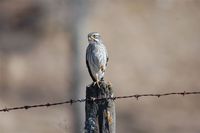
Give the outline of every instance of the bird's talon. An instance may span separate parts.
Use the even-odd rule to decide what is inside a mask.
[[[97,82],[97,86],[100,88],[99,82]]]
[[[98,87],[99,88],[100,88],[99,81],[95,81],[94,83],[93,81],[93,86],[97,85]]]

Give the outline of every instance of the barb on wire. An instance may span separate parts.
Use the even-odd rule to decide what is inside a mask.
[[[164,96],[175,95],[180,95],[184,96],[187,95],[191,95],[200,94],[200,91],[187,92],[185,91],[183,92],[175,92],[167,93],[151,94],[137,94],[122,96],[111,97],[99,98],[82,99],[78,99],[74,100],[73,99],[61,102],[49,103],[42,104],[30,105],[21,106],[17,107],[13,107],[0,109],[0,112],[7,112],[15,110],[20,110],[24,109],[27,110],[31,108],[47,107],[59,105],[66,104],[70,104],[72,105],[74,103],[79,103],[87,101],[93,101],[108,100],[126,99],[129,98],[136,98],[137,100],[141,97],[157,97],[159,98]]]

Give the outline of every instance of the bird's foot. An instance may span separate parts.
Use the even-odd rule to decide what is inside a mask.
[[[100,82],[99,80],[98,80],[94,82],[93,81],[93,86],[97,85],[98,87],[99,89],[100,87],[99,81]]]

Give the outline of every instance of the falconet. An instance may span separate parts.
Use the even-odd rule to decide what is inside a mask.
[[[86,64],[90,75],[94,83],[94,85],[97,84],[99,88],[99,82],[104,80],[104,74],[107,66],[108,60],[108,54],[106,48],[103,43],[102,39],[99,33],[97,32],[92,32],[88,34],[88,40],[89,44],[86,51]]]

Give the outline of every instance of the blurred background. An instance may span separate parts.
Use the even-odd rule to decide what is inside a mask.
[[[100,32],[107,47],[110,59],[106,73],[106,80],[111,82],[116,96],[123,95],[149,93],[159,93],[183,91],[199,91],[200,85],[200,61],[199,57],[200,47],[200,0],[100,0],[98,1],[90,0],[2,0],[0,2],[0,108],[60,101],[85,97],[85,87],[92,82],[89,76],[85,63],[85,52],[87,45],[87,35],[89,32],[96,31]],[[132,99],[116,100],[117,122],[117,133],[198,133],[200,132],[200,111],[199,96],[170,96],[159,98],[142,98],[139,100]],[[21,110],[5,113],[0,113],[0,133],[74,133],[84,132],[84,104],[78,104],[58,106],[54,107],[35,109],[31,109],[27,111]]]

